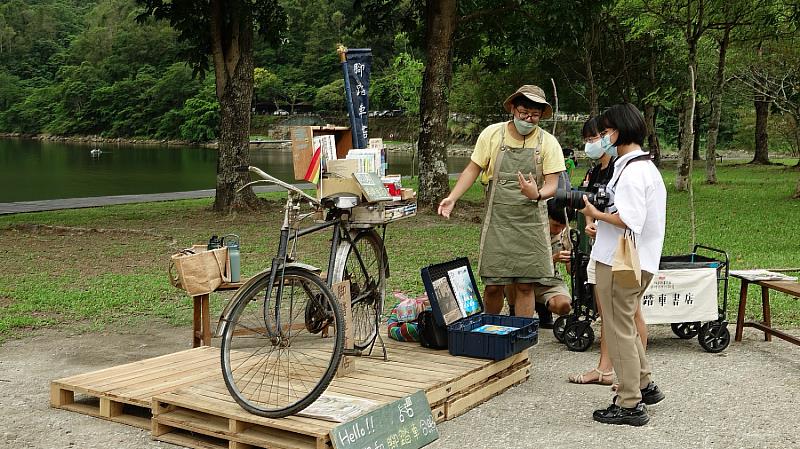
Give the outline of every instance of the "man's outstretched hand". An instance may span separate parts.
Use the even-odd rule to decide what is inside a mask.
[[[450,218],[450,215],[454,208],[455,204],[455,200],[454,200],[449,197],[445,197],[440,203],[438,207],[438,214],[448,219]]]

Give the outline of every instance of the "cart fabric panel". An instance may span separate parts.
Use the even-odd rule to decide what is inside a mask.
[[[717,269],[713,267],[704,268],[663,269],[658,272],[645,292],[641,302],[641,307],[644,319],[647,324],[660,324],[705,321],[717,320],[719,315],[717,300]]]

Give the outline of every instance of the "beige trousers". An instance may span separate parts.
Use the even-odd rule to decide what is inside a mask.
[[[643,294],[653,277],[651,273],[642,271],[642,286],[634,288],[623,288],[613,281],[612,266],[596,262],[596,291],[603,313],[603,336],[619,383],[617,405],[627,408],[635,407],[641,400],[640,389],[646,387],[651,380],[651,373],[648,361],[634,322],[634,316]]]

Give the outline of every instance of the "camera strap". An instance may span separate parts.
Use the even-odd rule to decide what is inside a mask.
[[[651,160],[650,153],[645,153],[628,160],[622,168],[614,181],[613,185],[610,186],[611,192],[612,195],[615,193],[616,186],[618,183],[624,171],[630,163],[641,161],[647,161]],[[609,213],[618,213],[612,196],[612,200],[607,206]]]
[[[619,173],[611,189],[615,189],[617,184],[621,178],[622,174],[629,164],[640,161],[650,161],[651,157],[650,153],[646,153],[639,156],[633,158],[626,162],[626,164],[622,168]]]

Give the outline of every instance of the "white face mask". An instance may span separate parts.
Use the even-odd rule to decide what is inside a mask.
[[[517,131],[521,135],[525,136],[531,133],[534,129],[536,125],[532,123],[519,119],[515,117],[514,120],[514,125]]]
[[[605,152],[599,140],[593,142],[589,142],[585,143],[584,151],[587,156],[588,157],[594,160],[600,159]]]
[[[600,142],[603,149],[608,154],[613,157],[617,157],[618,154],[616,145],[612,144],[610,140],[610,136],[616,132],[616,130],[611,133],[607,134],[601,138]]]

